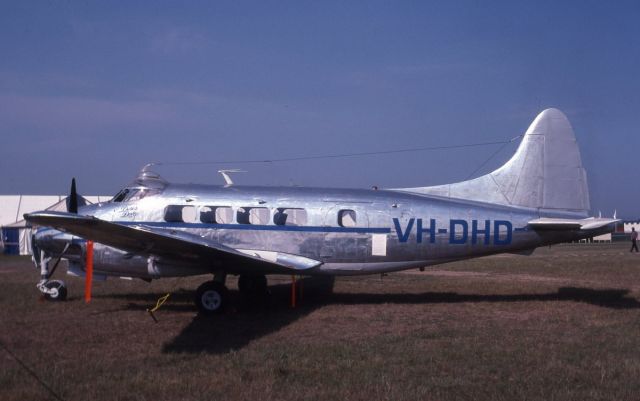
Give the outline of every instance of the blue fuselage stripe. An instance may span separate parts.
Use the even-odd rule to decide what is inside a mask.
[[[115,221],[114,223],[130,226],[142,225],[169,229],[174,228],[183,228],[202,229],[235,230],[275,231],[292,232],[325,233],[346,233],[369,234],[387,234],[391,233],[391,228],[379,227],[365,228],[367,227],[334,227],[312,226],[295,226],[263,225],[239,224],[218,224],[196,223],[172,222],[153,222],[131,221]],[[527,231],[526,227],[514,228],[515,232]],[[438,234],[447,233],[447,229],[439,229]]]
[[[245,230],[268,231],[312,232],[323,233],[349,233],[372,234],[386,234],[391,232],[390,228],[342,227],[301,226],[292,226],[237,224],[220,224],[192,223],[174,222],[176,223],[162,222],[123,221],[115,221],[114,223],[130,226],[141,225],[164,228],[182,228],[213,229]]]

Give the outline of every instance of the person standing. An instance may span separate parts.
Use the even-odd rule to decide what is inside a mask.
[[[634,248],[637,253],[638,251],[637,240],[638,236],[638,232],[636,232],[634,227],[632,227],[631,236],[631,240],[632,244],[630,252],[633,252]]]

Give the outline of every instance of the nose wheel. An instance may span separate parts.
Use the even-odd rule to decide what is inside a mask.
[[[67,296],[67,288],[64,282],[60,280],[53,280],[49,281],[43,280],[36,286],[41,292],[47,300],[56,301],[64,301]]]

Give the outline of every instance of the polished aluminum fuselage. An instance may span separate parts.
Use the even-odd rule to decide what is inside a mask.
[[[95,245],[95,269],[106,274],[150,278],[208,273],[258,275],[271,273],[349,275],[387,272],[499,253],[526,253],[539,246],[587,238],[612,231],[617,219],[587,218],[589,198],[586,174],[572,127],[564,114],[555,108],[540,113],[529,127],[512,158],[493,172],[467,181],[431,187],[382,190],[233,186],[226,172],[222,171],[228,186],[170,184],[146,166],[132,183],[109,202],[80,208],[79,214],[96,218],[77,216],[73,206],[68,214],[35,213],[26,219],[63,230],[43,229],[37,232],[34,244],[51,257],[63,254],[71,263],[71,270],[83,272],[85,237],[104,243]],[[75,237],[62,231],[83,236]]]
[[[504,252],[523,253],[539,246],[593,236],[594,232],[570,231],[541,233],[527,228],[528,221],[542,217],[585,217],[579,213],[511,207],[389,190],[373,190],[279,187],[218,186],[167,184],[161,192],[135,201],[102,203],[81,208],[79,214],[127,225],[143,225],[174,231],[186,231],[230,248],[257,251],[273,251],[302,256],[323,262],[318,266],[298,273],[309,275],[350,275],[389,272]],[[219,271],[234,274],[292,273],[286,270],[254,271],[243,266],[220,266],[213,259],[209,265],[192,264],[177,257],[173,260],[153,260],[147,255],[132,255],[114,248],[95,244],[95,269],[102,274],[148,278],[197,274]],[[199,213],[207,207],[232,207],[234,219],[224,224],[206,223],[201,221],[179,222],[166,220],[167,206],[193,206]],[[273,216],[281,209],[304,209],[307,218],[303,225],[277,225]],[[245,224],[238,222],[237,211],[252,208],[267,208],[270,216],[261,224]],[[46,234],[62,243],[71,241],[70,236],[50,229],[41,233],[40,243],[46,247]],[[343,210],[355,211],[356,221],[353,226],[342,227],[338,215]],[[77,245],[76,258],[67,256],[72,263],[83,263],[84,239],[73,237]]]

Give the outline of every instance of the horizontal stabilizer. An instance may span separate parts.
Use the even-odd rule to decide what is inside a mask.
[[[593,230],[601,228],[620,221],[619,219],[601,218],[595,218],[580,219],[545,218],[536,219],[528,222],[528,225],[535,230],[561,231],[570,230]]]

